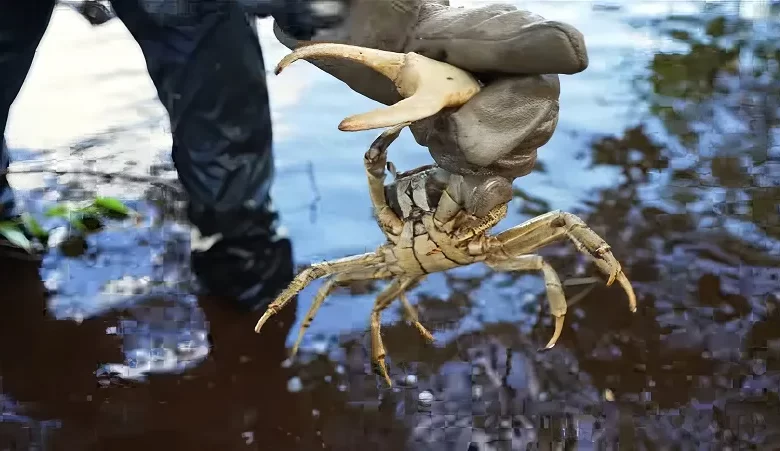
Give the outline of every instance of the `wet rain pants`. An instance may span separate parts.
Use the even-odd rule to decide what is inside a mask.
[[[269,193],[273,176],[272,135],[268,96],[262,53],[252,20],[234,3],[216,0],[200,1],[184,15],[147,14],[137,0],[113,0],[112,6],[141,48],[160,100],[169,114],[173,139],[172,155],[180,180],[188,195],[188,219],[203,237],[219,238],[209,249],[191,253],[193,271],[207,292],[237,300],[240,305],[250,308],[263,307],[269,298],[292,278],[291,246],[289,241],[275,237],[275,213],[271,210]],[[35,52],[53,13],[54,0],[0,0],[0,126],[4,135],[10,107],[20,90],[32,63]],[[14,210],[14,195],[4,175],[0,175],[0,216],[9,216]],[[0,172],[9,166],[9,153],[4,139],[0,156]]]

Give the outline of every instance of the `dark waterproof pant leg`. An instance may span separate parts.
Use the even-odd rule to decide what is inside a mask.
[[[234,3],[215,0],[199,0],[184,11],[161,11],[149,15],[148,10],[163,4],[158,2],[145,10],[140,5],[144,0],[113,0],[114,9],[139,44],[161,101],[169,113],[173,138],[173,159],[181,182],[189,196],[188,217],[203,237],[219,238],[208,250],[192,253],[193,271],[209,294],[231,297],[248,308],[264,308],[278,290],[287,284],[293,275],[290,241],[275,238],[276,216],[271,210],[269,193],[274,173],[271,121],[264,65],[258,38],[251,21]]]
[[[48,25],[54,6],[54,0],[26,0],[22,1],[0,0],[0,136],[3,140],[0,144],[0,219],[10,217],[14,212],[14,193],[8,183],[5,173],[10,163],[10,157],[4,137],[10,108],[22,86],[32,63],[36,49]]]

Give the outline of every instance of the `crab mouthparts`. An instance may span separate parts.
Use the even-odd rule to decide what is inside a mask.
[[[393,81],[400,95],[405,98],[396,104],[346,118],[339,125],[339,131],[358,131],[389,127],[417,121],[434,115],[445,108],[458,107],[464,104],[481,90],[481,85],[470,73],[446,63],[440,62],[412,52],[404,54],[342,44],[329,43],[307,44],[282,58],[274,71],[277,75],[292,63],[300,59],[339,58],[357,62],[371,68]]]

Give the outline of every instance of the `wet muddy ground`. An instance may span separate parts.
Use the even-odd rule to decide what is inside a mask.
[[[537,171],[515,182],[517,197],[499,230],[555,208],[575,212],[609,242],[638,294],[639,310],[631,315],[623,292],[600,281],[567,286],[571,304],[563,336],[553,351],[537,352],[553,332],[539,274],[494,274],[479,265],[434,276],[409,295],[438,342],[428,346],[395,308],[385,314],[383,332],[395,388],[389,390],[370,371],[367,355],[369,310],[378,285],[340,291],[321,309],[295,362],[284,359],[301,315],[290,308],[258,336],[251,331],[257,317],[237,314],[214,299],[187,297],[189,230],[177,221],[177,196],[148,186],[74,176],[17,175],[12,180],[33,211],[56,201],[100,194],[119,195],[144,214],[144,222],[119,224],[91,238],[88,254],[76,260],[49,253],[38,276],[32,267],[0,261],[4,290],[0,300],[0,449],[78,450],[127,449],[387,450],[664,449],[780,449],[780,96],[780,29],[766,16],[769,3],[595,2],[521,2],[517,3],[548,18],[573,23],[587,36],[591,65],[583,74],[562,77],[561,117],[555,137],[541,149]],[[67,9],[57,11],[8,126],[17,168],[45,165],[171,177],[165,117],[145,74],[142,57],[122,25],[115,21],[95,29]],[[276,131],[277,180],[274,194],[300,264],[359,253],[379,245],[382,237],[372,219],[361,159],[375,132],[340,133],[335,126],[344,117],[374,105],[303,62],[270,79]],[[573,247],[565,242],[541,251],[564,279],[582,279],[598,275]],[[429,158],[406,131],[389,152],[400,170],[427,163]],[[286,53],[264,21],[260,26],[268,66]],[[305,312],[319,283],[302,293],[296,311]]]

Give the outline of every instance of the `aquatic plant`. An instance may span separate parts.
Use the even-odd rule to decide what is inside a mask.
[[[97,197],[93,200],[81,202],[62,202],[49,207],[44,213],[45,218],[63,218],[69,226],[68,236],[57,244],[64,255],[71,257],[81,255],[86,248],[86,236],[100,231],[105,227],[105,223],[110,220],[124,220],[133,217],[139,217],[138,213],[131,209],[120,200],[109,197]],[[52,229],[48,229],[37,219],[31,214],[26,212],[15,218],[0,222],[0,234],[11,244],[32,254],[39,253],[45,253],[49,248]]]

